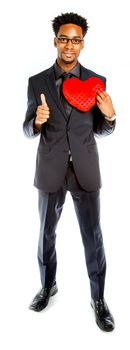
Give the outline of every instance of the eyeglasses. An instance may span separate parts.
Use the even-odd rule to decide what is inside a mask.
[[[75,38],[71,38],[61,37],[57,37],[57,38],[60,43],[67,44],[70,40],[71,42],[71,43],[75,45],[79,45],[83,40],[84,39]]]

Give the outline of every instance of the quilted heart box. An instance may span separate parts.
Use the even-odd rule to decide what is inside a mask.
[[[97,92],[102,91],[104,91],[105,87],[103,81],[100,79],[96,77],[92,77],[85,80],[84,81],[74,77],[73,77],[64,81],[62,85],[62,91],[65,98],[72,106],[84,112],[88,111],[93,107],[96,102],[96,96]]]

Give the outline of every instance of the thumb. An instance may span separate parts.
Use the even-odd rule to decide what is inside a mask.
[[[42,104],[44,107],[47,106],[45,95],[43,93],[40,95]]]

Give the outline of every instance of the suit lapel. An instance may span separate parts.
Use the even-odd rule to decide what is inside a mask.
[[[68,120],[67,116],[64,110],[64,108],[62,104],[56,88],[55,79],[54,71],[53,69],[53,65],[48,71],[46,74],[46,81],[48,88],[50,92],[50,93],[55,101],[55,102],[57,105],[57,106],[60,110],[65,119]]]
[[[87,69],[85,68],[81,65],[80,64],[81,72],[81,80],[85,80],[89,78],[90,76]]]

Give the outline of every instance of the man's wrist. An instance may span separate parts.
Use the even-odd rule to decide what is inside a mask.
[[[37,125],[39,124],[35,121],[37,120],[34,120],[33,125],[34,134],[35,133],[39,133],[41,129],[42,125]]]
[[[38,122],[35,120],[34,123],[34,128],[38,130],[41,128],[42,124]]]
[[[116,118],[116,113],[114,112],[115,113],[111,116],[108,116],[104,115],[104,118],[108,121],[114,121]]]

